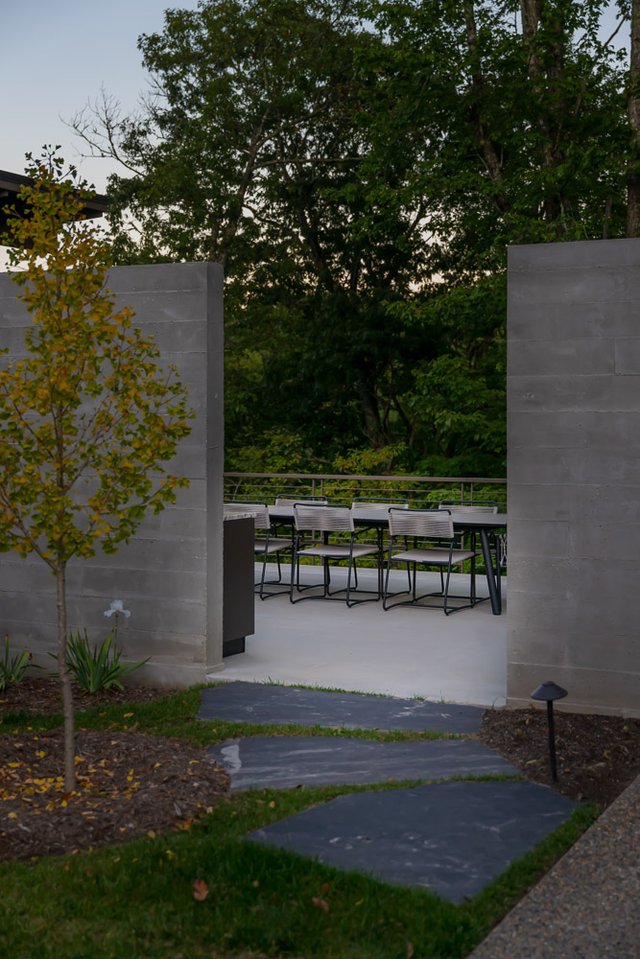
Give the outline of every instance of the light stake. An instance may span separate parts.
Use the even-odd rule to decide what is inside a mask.
[[[547,704],[547,713],[551,775],[554,782],[558,782],[555,743],[555,732],[553,706],[554,701],[568,696],[568,691],[551,681],[545,681],[531,694],[531,698],[538,701],[545,701]]]

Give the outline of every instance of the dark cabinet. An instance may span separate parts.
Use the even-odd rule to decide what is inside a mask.
[[[254,522],[251,517],[226,519],[224,523],[223,566],[223,657],[245,652],[245,638],[254,632],[255,627],[254,610]]]

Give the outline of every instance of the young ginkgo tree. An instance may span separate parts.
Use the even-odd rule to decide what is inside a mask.
[[[4,243],[11,247],[10,264],[25,267],[11,273],[32,320],[24,335],[25,352],[20,357],[0,356],[0,551],[15,550],[23,557],[36,552],[50,568],[57,582],[57,660],[62,689],[65,735],[65,789],[75,788],[75,745],[72,689],[67,664],[66,570],[72,557],[91,557],[99,544],[105,552],[114,552],[120,543],[128,541],[147,511],[160,512],[189,481],[169,473],[163,466],[175,455],[179,441],[190,432],[186,392],[174,369],[162,366],[156,344],[133,326],[131,308],[116,309],[114,296],[104,287],[111,249],[101,232],[81,218],[87,193],[72,167],[66,174],[63,159],[50,149],[26,169],[34,183],[20,190],[27,212],[11,217]]]

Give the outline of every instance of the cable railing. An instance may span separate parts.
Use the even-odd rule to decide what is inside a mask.
[[[278,497],[295,497],[326,496],[331,503],[350,505],[353,499],[388,500],[400,496],[415,508],[429,508],[444,500],[458,500],[462,502],[497,502],[500,512],[506,511],[506,478],[458,477],[428,477],[422,476],[295,473],[224,472],[224,501],[255,501],[271,503]]]

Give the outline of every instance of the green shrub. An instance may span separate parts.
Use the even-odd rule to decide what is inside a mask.
[[[82,633],[70,634],[68,644],[67,663],[77,685],[90,693],[112,688],[123,689],[122,679],[148,661],[149,656],[141,662],[130,664],[120,662],[122,650],[114,644],[113,634],[109,633],[99,647],[90,647],[86,629]]]
[[[0,692],[4,692],[9,686],[18,684],[24,679],[26,671],[29,666],[31,659],[31,653],[25,650],[22,653],[11,656],[9,638],[7,634],[4,635],[4,651],[2,660],[0,660]]]

